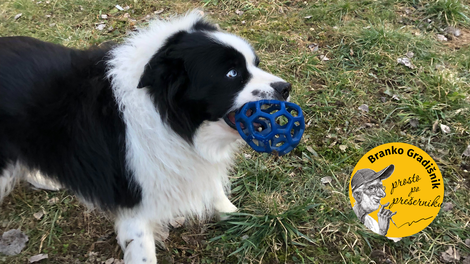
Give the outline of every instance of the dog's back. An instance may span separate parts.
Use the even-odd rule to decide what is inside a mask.
[[[130,191],[124,167],[125,145],[125,127],[114,99],[110,85],[106,75],[106,57],[107,49],[94,48],[89,50],[76,50],[26,37],[0,37],[0,175],[3,179],[18,177],[23,168],[38,169],[61,184],[86,198],[91,198],[91,193],[100,193],[99,197],[93,196],[94,202],[105,208],[113,205],[133,206],[139,199],[139,192]],[[0,199],[9,192],[0,182]]]

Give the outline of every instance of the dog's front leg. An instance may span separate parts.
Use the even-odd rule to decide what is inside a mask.
[[[155,243],[152,226],[148,220],[136,217],[124,217],[122,216],[117,219],[116,224],[117,240],[124,253],[124,260],[126,264],[156,264],[157,262],[155,248]]]
[[[220,185],[217,189],[215,194],[214,195],[214,206],[215,210],[219,213],[219,215],[222,220],[227,219],[227,217],[225,213],[232,213],[237,211],[238,210],[236,206],[231,203],[231,202],[225,193],[222,185]]]

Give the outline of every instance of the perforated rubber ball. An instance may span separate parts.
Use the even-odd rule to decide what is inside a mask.
[[[293,150],[299,143],[304,132],[305,128],[304,116],[300,107],[294,103],[275,100],[262,100],[260,101],[250,102],[244,105],[235,115],[235,124],[237,129],[241,136],[255,151],[259,152],[276,153],[281,156]]]

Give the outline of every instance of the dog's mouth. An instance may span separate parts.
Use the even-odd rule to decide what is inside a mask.
[[[235,114],[241,109],[237,109],[228,113],[228,114],[224,116],[224,121],[232,128],[236,130],[237,130],[236,125]],[[250,117],[253,113],[254,112],[250,109],[249,108],[245,116]],[[240,123],[241,128],[244,129],[245,129],[245,127],[243,123]],[[254,124],[255,127],[259,126],[259,124],[255,123]]]

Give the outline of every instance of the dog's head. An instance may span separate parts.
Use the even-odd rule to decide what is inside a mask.
[[[217,123],[217,131],[239,135],[234,128],[234,112],[248,102],[264,99],[270,99],[287,100],[292,86],[282,79],[258,68],[259,60],[252,47],[242,38],[222,31],[202,18],[198,18],[192,25],[190,29],[179,31],[170,36],[154,55],[145,67],[138,88],[147,89],[159,112],[166,123],[178,134],[187,141],[192,142],[198,129],[206,123],[211,122]]]

